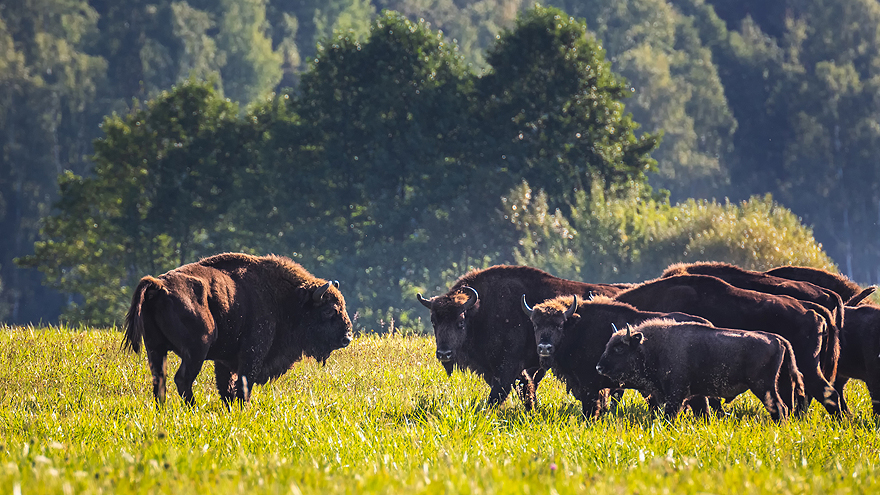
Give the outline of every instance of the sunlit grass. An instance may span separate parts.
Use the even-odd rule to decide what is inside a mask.
[[[867,392],[861,382],[850,385],[847,391],[854,418],[837,422],[814,403],[806,417],[775,425],[756,398],[746,394],[727,406],[726,417],[704,421],[685,414],[672,424],[652,416],[639,397],[629,392],[620,408],[592,423],[580,417],[580,406],[552,376],[541,384],[537,410],[527,413],[515,397],[496,410],[485,407],[488,386],[474,375],[456,372],[449,378],[433,358],[433,341],[417,337],[359,337],[349,348],[334,352],[324,367],[311,360],[298,363],[278,381],[255,389],[251,404],[226,410],[215,393],[211,363],[207,363],[195,385],[196,407],[185,407],[171,384],[168,403],[162,411],[154,407],[145,357],[119,351],[119,332],[59,328],[7,328],[0,331],[0,493],[12,493],[17,485],[23,493],[126,493],[130,492],[201,493],[259,492],[280,493],[624,493],[870,493],[879,490],[880,443]],[[168,369],[173,373],[179,361],[172,359]]]

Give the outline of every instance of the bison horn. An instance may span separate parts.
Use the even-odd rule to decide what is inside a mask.
[[[340,284],[338,280],[333,280],[332,283],[334,287],[338,289]]]
[[[529,307],[526,300],[526,296],[527,295],[523,294],[521,304],[521,306],[525,314],[530,318],[531,318],[533,312],[533,308]]]
[[[478,300],[479,296],[476,290],[468,286],[464,286],[460,289],[463,291],[470,292],[469,298],[465,303],[463,307],[462,312],[466,311],[475,305]]]
[[[611,325],[615,334],[616,333],[618,332],[618,329],[614,323],[612,321]]]
[[[319,303],[321,302],[325,292],[329,289],[332,284],[331,282],[327,282],[327,283],[320,287],[316,289],[313,294],[313,298],[314,302]]]
[[[564,315],[566,319],[570,318],[574,313],[577,309],[578,305],[578,301],[577,296],[576,294],[573,299],[573,301],[570,307],[565,311]]]
[[[424,306],[430,310],[432,306],[431,301],[430,299],[424,299],[420,292],[419,294],[418,292],[417,297],[418,301]]]
[[[627,338],[629,338],[633,335],[631,333],[632,327],[630,324],[627,324]]]

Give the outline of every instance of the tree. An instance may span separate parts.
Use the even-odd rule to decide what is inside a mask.
[[[603,184],[594,184],[590,195],[580,191],[566,213],[558,209],[551,213],[546,192],[535,192],[524,181],[505,198],[506,212],[520,234],[517,263],[543,268],[564,277],[595,282],[639,282],[658,277],[669,264],[681,262],[708,261],[725,261],[747,269],[762,270],[789,264],[836,270],[836,266],[813,237],[811,229],[805,227],[791,211],[775,203],[770,196],[752,198],[739,204],[690,199],[674,206],[665,201],[644,201],[637,190],[614,190],[606,195]]]
[[[599,44],[587,30],[584,23],[569,17],[558,9],[535,7],[517,19],[515,27],[501,35],[497,45],[491,49],[487,58],[491,68],[479,82],[480,99],[486,103],[482,138],[488,149],[484,160],[491,166],[504,171],[506,178],[522,178],[540,185],[553,198],[571,197],[572,192],[588,188],[594,176],[610,184],[630,181],[643,182],[656,163],[649,155],[658,143],[658,137],[648,133],[636,138],[635,131],[639,126],[624,109],[623,99],[631,94],[625,81],[612,71]]]
[[[713,193],[725,183],[730,150],[736,123],[728,106],[714,60],[709,47],[712,39],[702,39],[706,35],[697,28],[698,19],[685,13],[666,0],[593,0],[574,2],[559,2],[570,14],[588,19],[587,25],[601,42],[615,71],[625,77],[634,96],[627,105],[634,119],[653,132],[663,132],[663,141],[652,155],[658,162],[658,175],[652,178],[652,184],[669,190],[674,197],[704,197]]]
[[[44,316],[55,317],[43,308],[51,305],[52,296],[40,288],[38,273],[16,269],[12,258],[29,253],[38,233],[40,217],[47,213],[50,201],[56,197],[57,185],[55,179],[64,169],[86,170],[84,155],[88,147],[89,129],[96,124],[100,110],[92,106],[107,67],[103,60],[90,54],[97,21],[96,12],[83,0],[60,0],[42,1],[24,0],[19,2],[7,2],[0,7],[0,124],[0,229],[7,233],[0,241],[0,276],[6,285],[0,297],[0,306],[10,307],[10,321],[35,321]]]
[[[62,316],[65,321],[107,325],[121,321],[132,289],[143,275],[159,273],[218,251],[233,248],[224,235],[235,227],[223,221],[227,210],[235,201],[236,182],[240,179],[248,148],[248,133],[238,125],[236,105],[223,101],[207,83],[188,83],[175,88],[128,115],[108,117],[103,124],[104,137],[95,142],[94,175],[86,178],[67,171],[60,179],[61,196],[55,206],[57,212],[43,219],[42,240],[35,243],[35,254],[19,260],[21,266],[39,268],[47,277],[50,284],[65,293],[83,297],[72,302]]]
[[[266,0],[221,0],[222,8],[219,23],[220,28],[217,38],[217,47],[225,53],[225,63],[221,69],[223,91],[231,100],[247,104],[270,93],[281,79],[282,54],[273,50],[271,39],[267,35],[268,27],[266,23]]]

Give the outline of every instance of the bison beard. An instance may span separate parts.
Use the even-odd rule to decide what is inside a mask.
[[[316,278],[296,263],[284,257],[274,256],[257,257],[238,253],[225,253],[174,269],[158,277],[145,276],[136,288],[126,320],[123,346],[139,353],[142,340],[152,374],[154,399],[161,404],[165,401],[166,360],[169,350],[181,357],[181,364],[174,378],[179,394],[191,406],[194,402],[192,385],[205,360],[214,360],[217,389],[224,402],[228,404],[235,398],[248,402],[253,384],[263,384],[282,375],[305,354],[323,363],[333,350],[347,346],[352,338],[352,328],[338,284]]]

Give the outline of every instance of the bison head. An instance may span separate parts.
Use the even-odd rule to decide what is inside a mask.
[[[339,284],[337,280],[307,289],[307,293],[304,301],[303,326],[309,330],[304,349],[305,354],[314,358],[324,363],[333,350],[346,347],[352,340],[352,325],[346,310],[344,297],[338,288]]]
[[[608,342],[604,351],[596,367],[597,372],[610,378],[615,381],[637,387],[645,384],[644,376],[645,362],[644,345],[645,339],[642,333],[633,331],[632,327],[628,325],[626,330],[616,331]]]
[[[423,298],[419,293],[417,297],[419,302],[431,311],[431,321],[433,326],[437,347],[436,356],[448,374],[452,372],[457,358],[465,341],[467,333],[467,312],[477,304],[479,296],[476,290],[468,286],[462,286],[457,290],[448,294],[427,299]]]
[[[522,309],[531,320],[534,330],[538,354],[541,366],[546,369],[552,368],[554,364],[554,355],[564,337],[565,330],[577,323],[579,316],[576,312],[578,305],[577,296],[562,296],[538,304],[533,308],[529,307],[524,293],[522,299]]]

